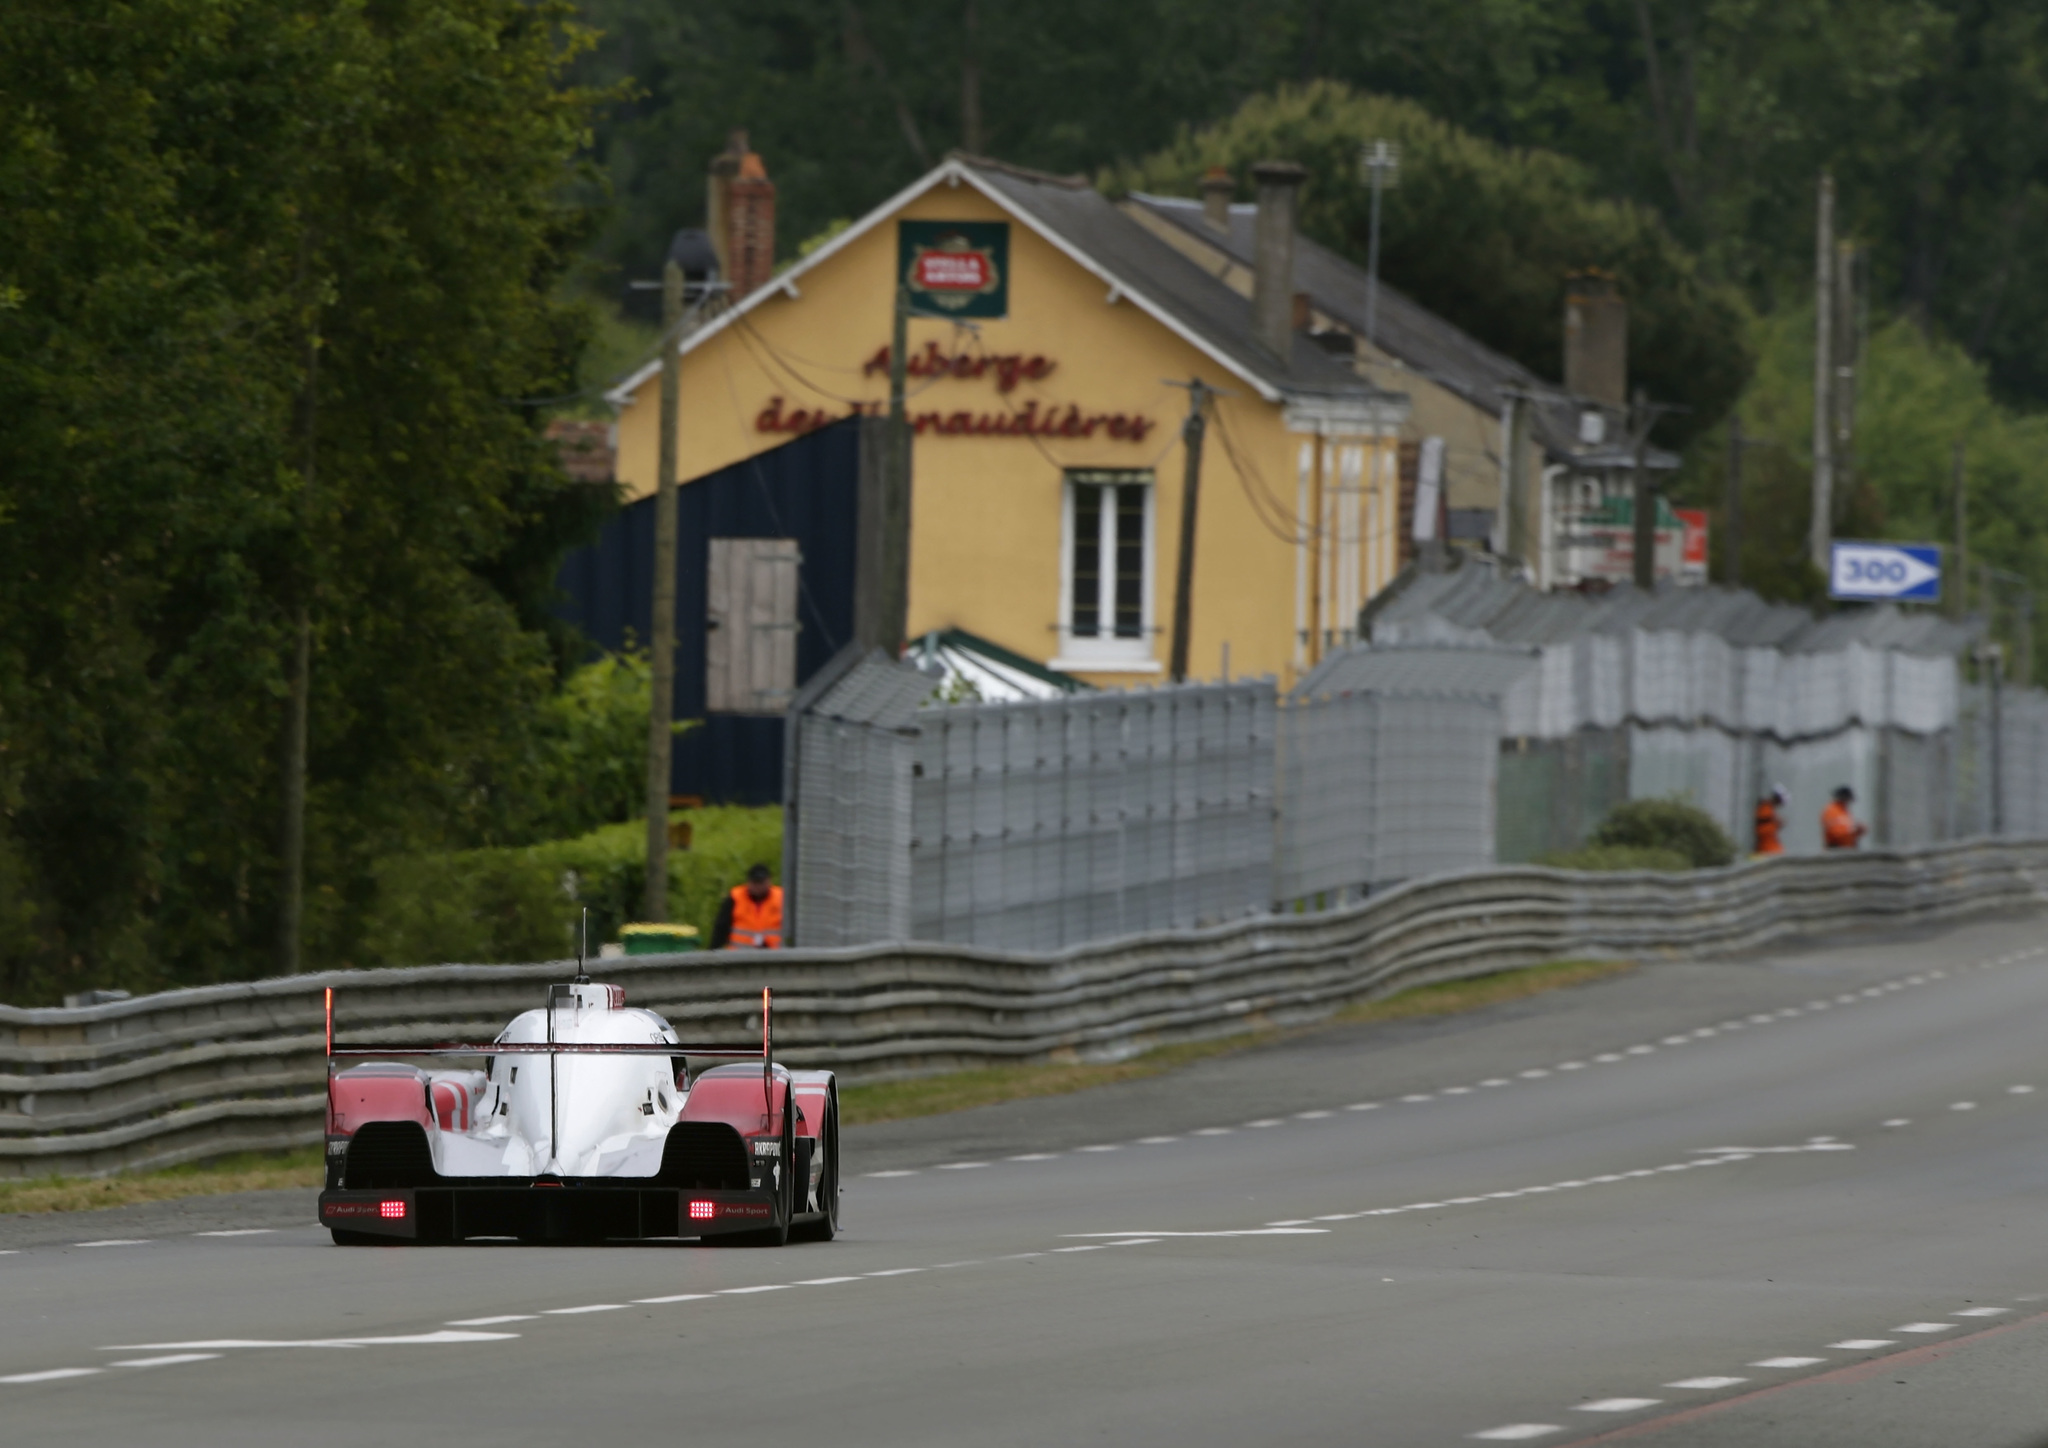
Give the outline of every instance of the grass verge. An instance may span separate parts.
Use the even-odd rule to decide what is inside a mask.
[[[323,1181],[323,1147],[311,1146],[280,1153],[245,1153],[200,1164],[92,1179],[54,1177],[0,1182],[0,1214],[89,1210],[245,1191],[285,1188],[317,1188]]]
[[[1617,975],[1635,967],[1627,961],[1565,961],[1458,981],[1422,986],[1344,1008],[1327,1020],[1296,1029],[1259,1031],[1217,1040],[1163,1046],[1122,1062],[997,1066],[905,1081],[845,1087],[840,1095],[843,1120],[850,1125],[938,1114],[1014,1100],[1065,1094],[1112,1083],[1161,1075],[1197,1061],[1227,1055],[1336,1026],[1447,1015],[1516,1000]],[[281,1153],[248,1153],[207,1163],[98,1179],[48,1178],[0,1182],[0,1215],[88,1210],[254,1190],[319,1187],[323,1177],[323,1148],[315,1146]]]
[[[1420,987],[1345,1007],[1328,1019],[1298,1028],[1257,1031],[1215,1040],[1164,1046],[1120,1062],[995,1066],[902,1081],[844,1087],[841,1091],[842,1120],[849,1126],[937,1114],[1015,1100],[1069,1093],[1102,1085],[1160,1075],[1199,1060],[1226,1055],[1337,1026],[1454,1014],[1606,978],[1634,969],[1633,961],[1573,960]]]

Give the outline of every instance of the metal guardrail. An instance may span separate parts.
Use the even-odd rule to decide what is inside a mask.
[[[1530,867],[1443,876],[1403,886],[1342,911],[1258,917],[1200,930],[1157,932],[1032,956],[921,942],[787,953],[637,957],[603,963],[631,1000],[664,1013],[686,1037],[719,1038],[758,1030],[759,989],[775,988],[779,1054],[806,1066],[831,1066],[858,1082],[1006,1061],[1121,1058],[1156,1045],[1314,1020],[1345,1003],[1413,985],[1584,955],[1703,954],[1747,948],[1792,934],[2039,904],[2048,898],[2048,842],[1970,841],[1913,851],[1779,860],[1682,875],[1583,875]],[[185,990],[77,1009],[0,1008],[0,1177],[90,1175],[320,1141],[324,1129],[323,988],[336,988],[337,1026],[355,1040],[395,1046],[491,1037],[570,968],[564,963],[335,972]]]

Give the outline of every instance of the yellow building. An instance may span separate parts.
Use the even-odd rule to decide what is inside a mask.
[[[900,278],[912,291],[908,360],[913,441],[909,633],[958,628],[1101,687],[1161,683],[1168,663],[1185,466],[1183,430],[1193,380],[1220,393],[1209,405],[1191,589],[1190,677],[1292,673],[1353,630],[1358,608],[1394,577],[1404,534],[1397,450],[1408,398],[1375,385],[1310,340],[1291,284],[1295,169],[1261,167],[1261,203],[1277,224],[1249,295],[1222,281],[1076,178],[1051,177],[975,158],[953,157],[766,284],[708,314],[680,340],[680,475],[697,478],[855,412],[886,406],[892,302]],[[651,365],[617,388],[617,472],[629,500],[653,491],[659,422],[657,367]]]

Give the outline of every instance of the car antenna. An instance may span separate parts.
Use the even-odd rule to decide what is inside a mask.
[[[591,983],[587,968],[588,907],[584,906],[582,910],[577,964],[578,968],[574,983],[579,985]]]

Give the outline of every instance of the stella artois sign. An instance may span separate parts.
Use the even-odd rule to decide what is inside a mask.
[[[1009,224],[1001,222],[939,222],[906,220],[899,223],[899,272],[915,310],[942,315],[979,318],[1000,318],[1007,314]]]

